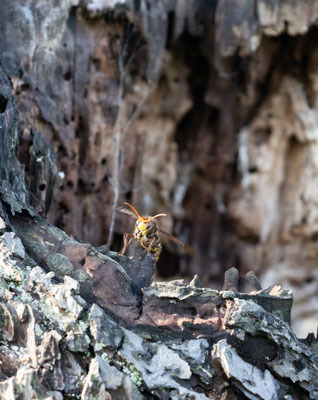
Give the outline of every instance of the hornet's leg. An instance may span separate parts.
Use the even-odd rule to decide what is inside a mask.
[[[122,255],[125,253],[128,246],[134,238],[134,234],[132,234],[124,233],[124,245],[122,249],[122,250],[117,254]]]
[[[153,247],[155,248],[159,243],[160,245],[160,238],[156,237],[153,237],[149,245],[146,249],[147,254],[148,256],[153,255],[151,251]],[[155,257],[157,257],[156,254]]]
[[[153,237],[148,247],[146,249],[148,257],[149,256],[151,255],[151,251],[152,247],[156,240],[158,240],[157,238]]]

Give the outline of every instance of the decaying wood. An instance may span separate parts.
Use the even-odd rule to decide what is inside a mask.
[[[27,199],[44,216],[51,197],[51,184],[42,182],[43,178],[58,182],[48,216],[50,222],[77,238],[100,246],[107,241],[114,214],[112,209],[115,186],[119,204],[128,200],[147,213],[171,210],[171,215],[164,222],[166,230],[172,230],[199,251],[197,260],[184,259],[172,250],[166,252],[158,266],[162,276],[184,273],[190,275],[199,274],[206,285],[223,278],[224,266],[238,265],[245,270],[258,269],[266,282],[281,281],[297,290],[296,307],[301,314],[301,303],[308,301],[304,285],[317,294],[318,288],[313,261],[318,253],[315,237],[316,231],[315,190],[316,126],[317,5],[315,1],[210,1],[147,1],[152,11],[148,13],[145,2],[59,1],[49,5],[42,1],[3,0],[0,17],[5,22],[1,39],[1,63],[12,83],[18,111],[20,140],[19,158],[26,167]],[[114,168],[114,138],[120,138],[120,168]],[[119,217],[115,225],[115,242],[126,229],[126,221]],[[53,149],[58,155],[57,167],[48,172],[49,154]],[[178,260],[174,268],[166,267],[170,260]],[[40,141],[42,147],[36,162],[35,153]],[[312,321],[317,317],[317,309],[312,305]],[[303,265],[302,274],[297,273],[298,265]],[[298,330],[303,322],[298,315]],[[51,151],[42,144],[51,143]]]
[[[0,15],[3,28],[0,40],[1,64],[10,79],[19,115],[19,159],[25,165],[26,197],[29,203],[52,223],[78,239],[99,246],[113,236],[118,247],[121,234],[127,230],[127,221],[120,217],[114,221],[113,202],[129,201],[148,214],[171,210],[171,214],[162,222],[165,230],[173,231],[197,250],[197,259],[191,260],[166,247],[158,266],[159,273],[165,277],[180,274],[191,276],[198,273],[206,286],[218,280],[220,286],[225,266],[237,265],[246,272],[252,269],[263,276],[263,283],[282,282],[297,291],[294,322],[298,332],[306,331],[305,319],[311,328],[317,319],[318,311],[314,304],[304,311],[304,306],[318,290],[315,268],[318,249],[315,236],[317,232],[316,192],[317,112],[317,1],[233,1],[227,0],[149,1],[56,1],[53,5],[43,1],[3,0]],[[11,106],[7,94],[3,92],[0,109]],[[54,181],[56,185],[53,198],[51,192]],[[109,227],[114,227],[114,235],[110,235]]]
[[[2,214],[7,223],[2,220],[2,235],[0,239],[1,291],[1,359],[3,366],[0,387],[1,397],[14,400],[16,391],[25,399],[33,397],[59,399],[71,397],[129,399],[157,398],[234,399],[245,397],[251,399],[279,399],[291,395],[300,399],[318,399],[316,384],[317,378],[316,339],[311,335],[305,343],[296,338],[289,325],[292,294],[277,287],[261,290],[254,274],[240,277],[234,268],[226,273],[223,291],[201,288],[196,276],[189,285],[183,281],[151,282],[154,261],[139,249],[132,260],[103,248],[95,249],[92,245],[78,242],[40,217],[28,214],[29,206],[24,209],[22,200],[9,206],[8,199],[14,198],[14,188],[4,175],[3,186],[8,190],[2,193]],[[3,136],[3,148],[7,151],[11,130],[6,130]],[[9,158],[1,158],[2,169]],[[11,115],[9,109],[4,112],[4,119]]]
[[[188,1],[108,2],[71,0],[52,4],[5,0],[1,6],[0,131],[0,399],[118,399],[279,400],[318,399],[318,366],[317,339],[313,333],[304,340],[297,339],[290,326],[292,293],[277,286],[262,290],[254,271],[241,276],[235,267],[226,271],[223,290],[202,287],[197,276],[191,281],[152,282],[155,268],[154,260],[137,247],[132,258],[120,256],[106,246],[96,247],[89,243],[101,244],[111,221],[114,190],[112,179],[118,176],[121,197],[143,203],[140,192],[151,202],[149,213],[158,205],[171,206],[176,217],[191,227],[191,242],[202,251],[189,270],[200,274],[203,281],[215,275],[210,262],[233,261],[238,254],[246,267],[253,263],[273,265],[279,251],[272,252],[274,239],[283,234],[280,248],[286,262],[294,257],[293,246],[297,243],[308,266],[316,253],[314,214],[308,225],[302,213],[290,212],[283,226],[277,222],[279,203],[294,205],[290,195],[300,196],[301,189],[295,189],[300,167],[306,165],[309,177],[315,170],[316,116],[310,110],[316,107],[315,43],[309,44],[318,13],[316,2],[268,1],[247,2],[219,1]],[[278,65],[275,59],[285,45],[270,38],[283,33],[300,36],[291,47],[291,62],[307,57],[306,82],[300,80],[301,72]],[[114,127],[122,130],[121,170],[113,171],[114,154],[111,142]],[[200,47],[194,43],[184,53],[186,61],[178,59],[178,42],[182,49],[187,34],[189,42],[204,37]],[[130,82],[120,96],[119,58],[125,62],[125,78]],[[303,213],[316,198],[312,192],[304,191]],[[146,108],[136,117],[136,110],[141,103]],[[273,196],[263,191],[270,182]],[[209,230],[208,240],[203,243],[199,239]],[[46,213],[49,219],[68,233],[44,220]],[[235,229],[229,233],[229,220],[234,221]],[[138,52],[130,43],[132,37],[138,44]],[[127,136],[126,124],[131,124],[131,135]],[[273,207],[264,200],[277,199]],[[263,152],[273,161],[267,165]],[[297,118],[299,109],[306,118]],[[300,37],[310,30],[305,40]]]

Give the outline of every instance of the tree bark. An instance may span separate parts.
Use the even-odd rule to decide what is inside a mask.
[[[125,217],[115,216],[112,206],[129,201],[146,214],[170,211],[168,217],[162,220],[163,227],[189,243],[198,255],[194,260],[172,247],[166,245],[158,266],[159,275],[163,277],[199,275],[206,286],[221,285],[225,267],[236,266],[243,272],[255,270],[266,286],[278,281],[296,292],[294,326],[298,333],[303,335],[314,327],[318,314],[317,306],[303,307],[318,290],[315,268],[318,251],[316,243],[316,173],[316,122],[317,4],[311,1],[216,1],[206,0],[181,2],[176,0],[128,2],[106,2],[69,0],[51,5],[44,1],[36,3],[4,0],[0,13],[3,29],[1,41],[1,64],[11,81],[19,116],[19,160],[24,164],[28,202],[51,223],[78,239],[97,245],[108,243],[117,251],[128,223]]]
[[[317,399],[317,340],[311,333],[306,340],[297,339],[290,326],[292,293],[277,286],[262,290],[254,272],[242,275],[250,269],[263,274],[263,282],[279,282],[301,290],[296,291],[297,332],[308,313],[313,320],[317,314],[317,305],[300,308],[306,297],[304,286],[309,286],[313,297],[318,291],[314,270],[318,249],[316,242],[316,124],[317,92],[316,83],[318,7],[315,2],[269,1],[120,1],[71,0],[60,2],[4,0],[0,12],[1,29],[0,48],[0,271],[1,353],[0,398],[103,399]],[[130,201],[144,216],[172,210],[161,226],[190,244],[195,253],[193,258],[166,244],[157,267],[161,277],[199,275],[203,286],[214,284],[219,290],[226,266],[238,266],[226,272],[223,291],[201,286],[196,277],[191,281],[152,282],[157,265],[137,246],[131,259],[116,253],[123,232],[129,232],[126,216],[115,216],[115,206]]]

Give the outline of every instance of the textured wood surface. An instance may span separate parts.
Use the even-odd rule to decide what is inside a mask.
[[[235,266],[246,272],[252,269],[262,276],[266,286],[279,282],[295,290],[295,326],[302,335],[313,329],[317,319],[317,307],[309,300],[318,293],[316,270],[317,246],[316,162],[317,154],[317,1],[236,1],[232,0],[168,1],[149,1],[149,13],[144,1],[113,6],[108,2],[70,0],[61,2],[3,0],[0,15],[2,23],[0,36],[1,64],[5,74],[1,79],[0,115],[1,125],[11,137],[19,136],[18,158],[25,167],[24,173],[13,157],[13,148],[8,149],[11,158],[1,173],[7,178],[10,170],[12,191],[7,185],[1,192],[12,211],[29,207],[23,204],[24,196],[41,215],[76,239],[98,246],[109,242],[110,225],[115,221],[113,249],[119,249],[123,232],[131,230],[133,225],[120,215],[115,218],[112,208],[115,196],[119,204],[129,200],[144,214],[167,212],[169,217],[162,220],[162,227],[190,243],[197,255],[193,260],[171,246],[165,245],[158,267],[159,275],[166,277],[199,275],[203,285],[222,285],[223,273],[227,267]],[[23,188],[24,174],[26,183],[26,193]]]

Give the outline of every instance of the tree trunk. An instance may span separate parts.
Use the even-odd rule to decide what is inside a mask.
[[[3,0],[0,12],[1,29],[0,46],[0,198],[1,316],[1,363],[0,399],[34,398],[163,399],[318,399],[316,339],[311,334],[305,342],[297,339],[290,327],[291,292],[277,287],[262,291],[254,273],[240,276],[236,269],[227,270],[223,291],[208,288],[221,286],[225,269],[235,266],[244,274],[251,269],[257,273],[266,287],[278,282],[295,291],[294,328],[300,336],[316,328],[318,308],[310,299],[318,295],[318,281],[315,270],[318,255],[316,183],[317,121],[317,33],[318,3],[311,1],[245,1],[222,0],[100,1],[94,0],[40,1]],[[160,220],[161,227],[191,245],[191,255],[167,242],[157,264],[136,245],[132,259],[118,255],[123,233],[134,230],[125,215],[115,214],[115,208],[127,201],[143,215],[169,214]],[[200,276],[188,284],[184,280],[151,283],[155,268],[160,278]]]

